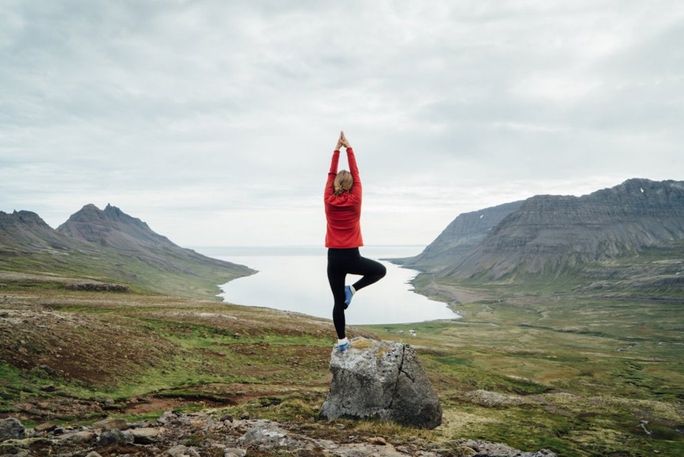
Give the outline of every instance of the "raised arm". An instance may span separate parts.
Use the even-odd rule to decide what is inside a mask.
[[[358,167],[356,161],[354,152],[351,146],[347,146],[346,149],[348,162],[353,180],[353,184],[351,190],[351,194],[356,196],[360,198],[362,194],[362,187]]]
[[[326,185],[324,191],[324,197],[328,197],[334,193],[334,180],[337,173],[340,152],[337,148],[333,153],[331,161],[330,169],[328,175]]]

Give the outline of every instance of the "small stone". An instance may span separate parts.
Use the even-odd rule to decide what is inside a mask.
[[[182,445],[176,445],[166,451],[164,455],[170,457],[201,457],[197,450],[193,447],[189,447]]]
[[[123,430],[127,429],[129,426],[127,422],[123,419],[119,418],[107,418],[93,424],[92,427],[97,428],[103,430],[115,430],[113,429]]]
[[[85,456],[88,457],[102,457],[99,453],[95,451],[91,451]]]
[[[8,417],[10,418],[0,419],[0,442],[8,439],[25,438],[25,429],[21,422],[17,419],[13,417]]]
[[[240,416],[239,416],[241,420],[246,420],[250,418],[250,416],[248,412],[245,412],[241,413]]]
[[[495,443],[478,440],[467,439],[460,442],[463,447],[470,448],[477,453],[473,455],[493,455],[503,457],[558,457],[555,453],[546,449],[542,449],[538,451],[528,452],[524,452],[501,443]]]
[[[243,436],[238,439],[238,444],[243,445],[247,447],[252,446],[256,447],[261,450],[272,449],[293,449],[302,447],[297,439],[288,436],[288,432],[272,421],[260,419],[253,422]]]
[[[2,452],[1,457],[29,457],[30,453],[28,449],[22,449],[13,445],[12,447],[4,447],[0,448],[0,452]]]
[[[63,434],[60,439],[63,441],[71,443],[87,443],[91,441],[96,437],[96,433],[92,431],[88,430],[82,430],[84,431],[79,431],[67,433]]]
[[[157,420],[157,422],[164,425],[174,421],[178,419],[178,417],[172,410],[168,410],[163,412]]]
[[[386,445],[387,443],[385,439],[381,437],[372,437],[368,439],[368,441],[370,444],[379,445]]]
[[[163,430],[162,428],[146,427],[140,427],[142,428],[133,429],[128,431],[133,437],[135,443],[144,444],[150,444],[158,440]]]
[[[44,422],[39,424],[34,427],[34,430],[39,433],[48,432],[55,429],[56,428],[56,424],[49,422]]]
[[[133,438],[132,435],[124,433],[121,430],[115,429],[103,431],[99,436],[97,444],[100,446],[106,446],[112,444],[129,444],[133,442]]]
[[[237,448],[226,448],[224,451],[224,457],[244,457],[247,455],[247,451],[245,449]]]
[[[224,422],[228,421],[229,422],[233,422],[234,419],[233,416],[229,415],[225,414],[227,415],[222,416],[220,420]]]

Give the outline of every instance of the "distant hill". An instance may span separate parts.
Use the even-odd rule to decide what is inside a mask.
[[[244,266],[207,257],[192,250],[180,247],[167,238],[152,231],[146,223],[125,213],[111,204],[102,210],[89,203],[54,230],[35,213],[28,211],[0,212],[0,270],[29,273],[37,273],[120,282],[129,285],[134,289],[187,296],[201,295],[214,297],[219,291],[217,285],[238,277],[254,273],[254,271]]]
[[[460,215],[419,255],[410,259],[400,259],[399,263],[445,278],[462,279],[480,278],[490,280],[546,275],[556,276],[579,269],[589,263],[637,255],[644,250],[655,248],[670,248],[684,254],[684,182],[671,180],[658,182],[645,179],[630,179],[614,187],[600,190],[584,196],[537,195],[520,202],[515,202]]]
[[[467,213],[463,213],[456,217],[444,230],[422,253],[415,257],[404,259],[394,259],[395,263],[416,267],[427,272],[437,272],[450,265],[453,260],[462,258],[472,251],[488,235],[489,231],[499,224],[503,218],[521,206],[522,200]]]

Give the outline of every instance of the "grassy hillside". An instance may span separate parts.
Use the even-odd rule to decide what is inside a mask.
[[[255,272],[247,267],[204,256],[192,250],[180,247],[165,237],[156,233],[143,221],[128,215],[116,207],[109,205],[103,211],[90,203],[74,214],[55,231],[35,213],[28,211],[17,211],[8,214],[0,211],[0,273],[19,272],[29,274],[46,274],[46,280],[41,283],[40,287],[60,287],[69,281],[51,281],[50,275],[74,277],[73,281],[82,282],[92,280],[122,284],[136,292],[160,293],[190,297],[215,298],[220,289],[218,285]]]
[[[427,357],[443,384],[444,394],[455,408],[467,408],[473,423],[464,426],[464,431],[523,448],[531,443],[552,448],[567,455],[678,455],[684,450],[684,246],[681,242],[670,249],[648,248],[636,256],[612,259],[561,273],[520,276],[514,281],[491,281],[483,277],[460,281],[421,273],[413,282],[417,292],[447,302],[465,318],[456,324],[428,323],[412,325],[417,334],[413,341],[436,355]],[[408,325],[392,325],[375,332],[383,338],[407,335]],[[529,425],[514,430],[509,424],[519,422]]]
[[[377,326],[353,329],[352,333],[410,342],[414,346],[444,405],[444,425],[433,431],[418,431],[387,423],[340,421],[334,427],[316,418],[329,384],[328,360],[334,337],[332,322],[287,312],[148,294],[67,291],[38,284],[31,287],[30,277],[22,283],[7,282],[0,292],[0,412],[19,416],[30,425],[48,420],[58,422],[93,421],[104,416],[153,417],[168,409],[217,408],[235,416],[274,418],[319,435],[338,438],[382,435],[394,443],[442,442],[446,447],[451,439],[467,437],[499,441],[527,450],[549,447],[564,456],[609,455],[677,455],[684,447],[682,436],[684,386],[682,308],[659,302],[632,302],[597,298],[593,300],[548,295],[543,291],[529,296],[508,288],[469,290],[469,302],[456,305],[466,318],[459,322]],[[450,291],[462,298],[465,291],[443,284],[442,295]]]
[[[126,285],[136,293],[163,293],[174,296],[193,297],[202,297],[217,300],[216,296],[220,291],[218,285],[249,274],[252,270],[242,267],[232,269],[215,265],[177,259],[173,270],[152,265],[147,261],[133,256],[124,256],[112,250],[102,250],[95,252],[82,252],[74,251],[66,253],[46,252],[20,253],[13,255],[0,255],[0,283],[4,273],[17,272],[46,274],[45,281],[27,283],[22,287],[51,287],[62,288],[65,281],[51,281],[50,276],[56,275],[66,277],[72,277],[76,280],[86,280],[91,279],[106,282],[113,282]]]

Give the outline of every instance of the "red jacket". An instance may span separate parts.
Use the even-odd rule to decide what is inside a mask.
[[[324,191],[324,200],[327,223],[325,246],[332,248],[352,248],[363,246],[360,224],[362,193],[362,188],[354,153],[351,147],[346,149],[351,174],[353,178],[353,184],[350,190],[339,195],[334,195],[334,180],[337,173],[340,151],[336,149],[333,153],[330,169]]]

